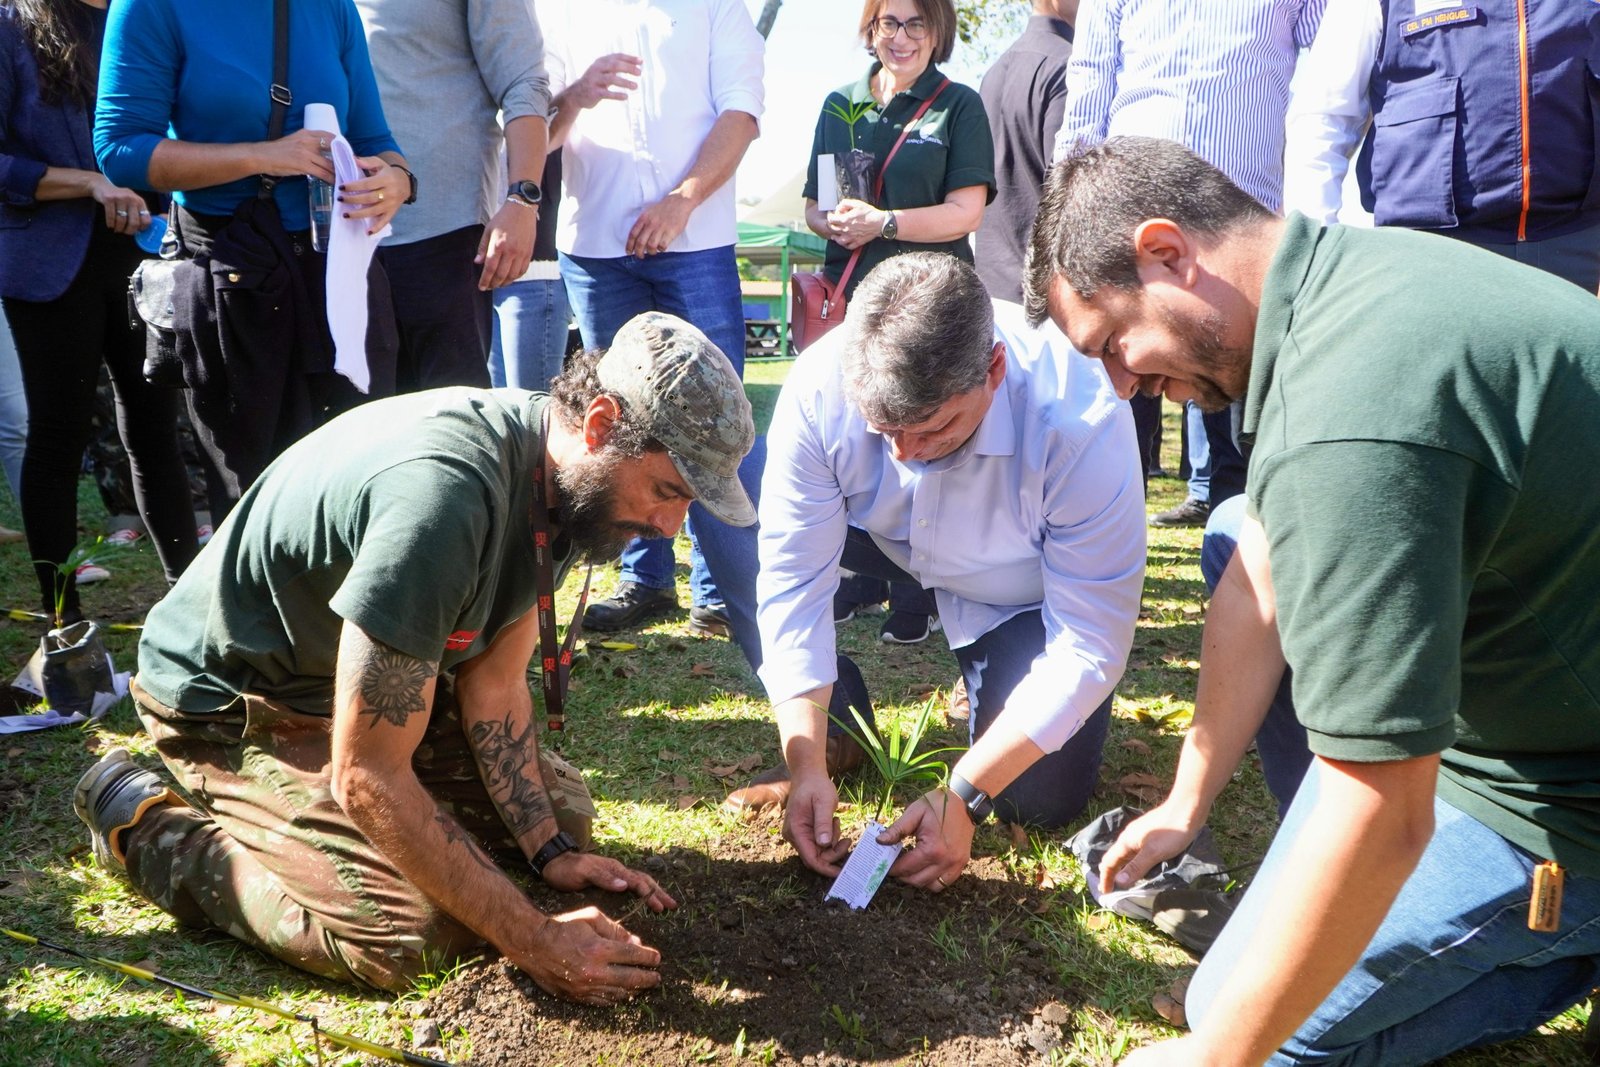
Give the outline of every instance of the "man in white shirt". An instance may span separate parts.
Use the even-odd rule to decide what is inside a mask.
[[[971,267],[945,255],[912,252],[875,267],[853,296],[845,323],[817,344],[791,372],[774,412],[761,495],[757,618],[763,661],[759,672],[775,708],[792,781],[784,831],[808,867],[835,874],[849,844],[838,833],[836,791],[825,770],[827,715],[838,670],[831,603],[840,563],[852,571],[912,580],[931,590],[971,697],[973,746],[953,765],[949,791],[937,789],[906,809],[884,837],[918,839],[890,871],[908,883],[937,893],[958,877],[969,857],[974,824],[993,811],[1008,822],[1060,826],[1079,814],[1092,792],[1110,717],[1111,694],[1125,667],[1139,606],[1145,555],[1142,483],[1129,412],[1097,365],[1075,352],[1055,328],[1030,329],[1016,305],[991,300]]]
[[[764,45],[742,0],[584,0],[536,0],[547,43],[546,63],[555,100],[549,145],[563,148],[564,194],[556,240],[567,294],[587,348],[607,348],[616,329],[636,315],[655,309],[693,322],[742,371],[744,344],[743,310],[736,261],[736,204],[732,176],[757,130],[763,107]],[[671,541],[637,539],[623,553],[619,590],[610,598],[589,605],[585,628],[608,631],[629,628],[676,609]],[[701,556],[691,519],[691,627],[702,633],[726,633],[726,609]]]

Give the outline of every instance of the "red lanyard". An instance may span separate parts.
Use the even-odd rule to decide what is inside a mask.
[[[536,607],[539,631],[541,686],[547,718],[547,728],[554,733],[564,729],[564,705],[574,644],[581,630],[581,623],[594,567],[588,568],[578,603],[564,641],[558,643],[554,612],[555,576],[551,529],[546,502],[545,471],[545,449],[542,443],[539,458],[534,470],[530,520],[534,541]]]

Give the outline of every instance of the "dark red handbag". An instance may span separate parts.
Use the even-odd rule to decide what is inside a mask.
[[[790,280],[790,312],[789,323],[792,346],[798,354],[844,320],[847,308],[845,295],[851,275],[860,257],[863,246],[853,252],[837,282],[830,282],[823,271],[793,271]],[[941,93],[951,83],[945,78],[905,125],[899,137],[879,168],[874,190],[874,201],[881,200],[884,175],[890,163],[911,131]]]

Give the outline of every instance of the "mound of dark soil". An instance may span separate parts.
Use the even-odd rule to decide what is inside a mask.
[[[807,871],[769,825],[756,825],[717,844],[710,854],[682,849],[651,857],[644,864],[681,903],[678,913],[629,913],[625,925],[663,953],[662,985],[622,1008],[591,1008],[556,1000],[503,961],[474,967],[435,993],[429,1012],[446,1033],[460,1026],[471,1036],[474,1063],[484,1065],[579,1063],[726,1063],[740,1054],[754,1063],[834,1064],[877,1061],[980,1065],[1032,1063],[1063,1041],[1075,994],[1058,986],[1028,928],[1049,897],[994,858],[977,858],[950,890],[934,896],[887,881],[869,908],[856,912],[824,899],[829,880]],[[537,903],[554,911],[580,906],[579,898],[552,896]],[[618,900],[587,899],[618,916]]]

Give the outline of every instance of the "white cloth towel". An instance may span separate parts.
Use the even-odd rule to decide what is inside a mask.
[[[335,369],[365,394],[370,389],[371,379],[365,344],[368,322],[368,269],[377,244],[392,231],[389,225],[376,234],[368,234],[369,219],[345,218],[343,207],[337,199],[337,190],[345,184],[365,177],[347,140],[339,135],[331,143],[336,192],[330,228],[326,277],[326,297],[328,322],[335,349]]]

